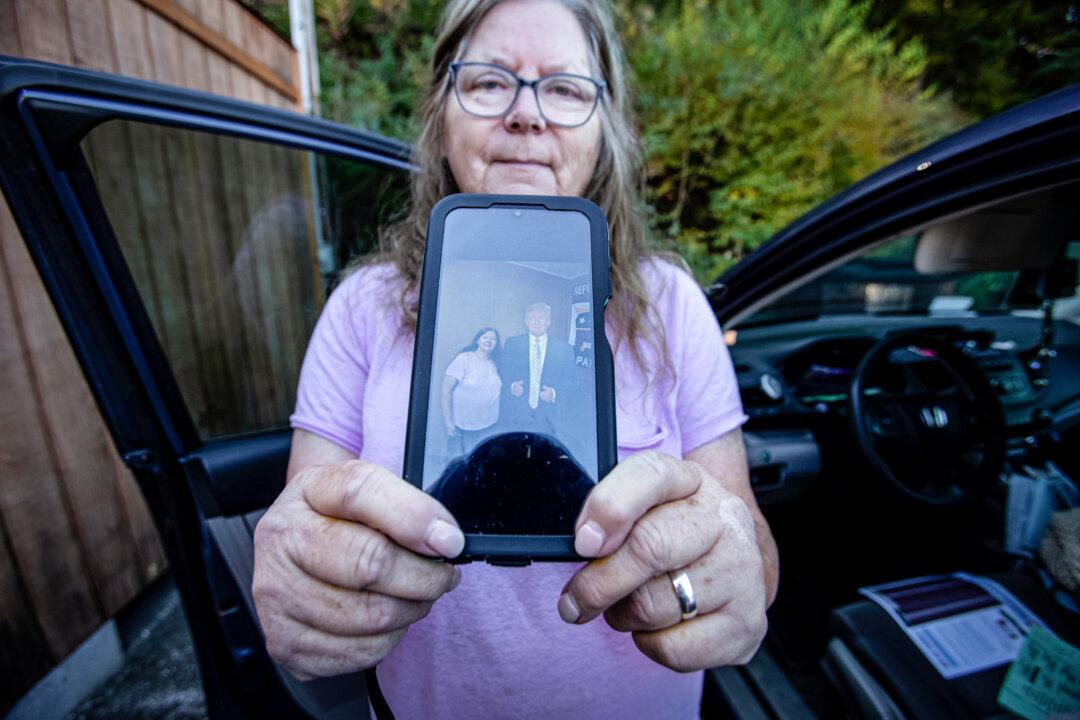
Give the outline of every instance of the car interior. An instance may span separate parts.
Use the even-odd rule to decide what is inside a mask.
[[[952,167],[961,169],[972,151],[1004,177],[994,192],[942,188],[949,174],[917,176],[929,198],[919,213],[875,225],[882,204],[846,195],[863,213],[844,226],[834,205],[811,249],[782,235],[747,259],[748,281],[729,274],[708,289],[728,341],[748,421],[743,428],[755,492],[781,550],[781,582],[766,641],[749,665],[708,671],[702,717],[994,717],[1004,666],[946,681],[879,607],[858,594],[863,586],[956,571],[987,575],[1009,589],[1063,639],[1079,643],[1080,616],[1043,570],[1035,548],[1007,528],[1017,517],[1014,488],[1037,473],[1080,475],[1080,316],[1080,181],[1061,144],[1005,153],[1003,137],[1024,123],[1004,124],[993,133],[991,150],[974,152],[974,135],[961,136]],[[212,717],[356,718],[367,712],[363,674],[300,683],[271,661],[264,648],[251,597],[254,526],[283,486],[291,433],[287,425],[304,348],[326,296],[355,255],[371,247],[380,225],[400,212],[410,170],[407,147],[372,135],[235,101],[40,63],[3,59],[0,64],[0,181],[124,461],[135,473],[160,530],[191,627]],[[870,193],[909,182],[898,169],[890,182],[873,177],[860,185]],[[982,188],[987,165],[970,164],[969,186]],[[1065,159],[1041,175],[1021,173],[1028,165]],[[781,262],[789,271],[760,271]]]
[[[1063,636],[1076,638],[1080,616],[1056,602],[1028,548],[1010,547],[1005,534],[1010,477],[1054,465],[1075,481],[1080,467],[1074,448],[1080,437],[1080,324],[1076,267],[1080,251],[1080,184],[1069,183],[974,209],[874,243],[802,284],[766,299],[726,327],[748,420],[745,430],[755,492],[776,537],[781,557],[781,591],[770,613],[770,633],[761,653],[779,674],[756,681],[767,705],[785,702],[794,688],[814,713],[877,717],[987,717],[1001,712],[995,702],[1005,671],[1004,666],[945,682],[880,607],[858,596],[859,587],[959,570],[996,578]]]

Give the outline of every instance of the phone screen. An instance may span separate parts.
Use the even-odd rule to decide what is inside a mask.
[[[573,524],[585,496],[598,479],[596,376],[594,363],[595,333],[604,331],[595,325],[590,219],[582,212],[534,207],[494,207],[484,208],[456,207],[445,216],[431,360],[423,466],[423,488],[445,502],[466,533],[541,534],[573,533]]]

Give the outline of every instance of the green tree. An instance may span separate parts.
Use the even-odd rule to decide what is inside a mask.
[[[917,39],[894,40],[889,27],[871,29],[870,6],[838,0],[614,0],[627,49],[646,157],[647,187],[654,237],[686,256],[699,279],[709,280],[789,222],[849,184],[903,154],[960,126],[967,119],[923,81],[929,57]],[[418,132],[412,112],[428,75],[427,60],[442,3],[435,0],[316,0],[323,117],[411,142]],[[256,0],[279,7],[286,0]]]
[[[323,118],[409,142],[416,137],[413,109],[427,80],[431,43],[443,4],[440,0],[314,0],[320,81],[320,113]],[[290,32],[287,0],[241,0],[288,39]]]
[[[927,49],[926,80],[951,92],[960,107],[978,117],[986,117],[1080,80],[1080,4],[1073,0],[1001,0],[991,3],[980,0],[873,0],[867,22],[871,29],[888,28],[901,41],[917,38]]]
[[[414,140],[417,132],[412,112],[428,79],[428,61],[442,3],[434,0],[315,0],[318,27],[319,55],[322,116],[327,119],[361,128],[406,141]]]
[[[961,125],[964,120],[944,97],[922,86],[927,55],[918,42],[895,43],[885,30],[867,31],[868,7],[843,1],[773,0],[704,2],[691,0],[647,5],[625,2],[621,5],[647,159],[648,199],[654,210],[654,232],[684,254],[701,280],[711,279],[786,224],[847,185],[892,160]]]

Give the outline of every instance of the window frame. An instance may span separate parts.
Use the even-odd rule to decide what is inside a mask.
[[[127,119],[225,135],[365,162],[395,171],[410,171],[409,148],[401,143],[296,114],[211,95],[34,61],[0,57],[0,186],[123,462],[133,471],[155,521],[186,610],[211,717],[336,717],[344,701],[367,704],[353,677],[344,677],[349,693],[331,679],[305,684],[294,680],[268,657],[250,601],[250,579],[241,571],[250,534],[237,538],[221,529],[232,520],[249,521],[253,508],[266,506],[283,486],[290,436],[279,429],[206,442],[199,436],[108,218],[79,143],[91,129],[111,119]]]
[[[52,209],[34,201],[36,215],[56,213],[65,221],[67,239],[56,241],[78,251],[79,269],[100,297],[99,310],[112,319],[114,339],[123,349],[131,376],[137,379],[153,419],[172,454],[179,458],[219,440],[201,438],[155,331],[106,212],[89,167],[79,144],[93,129],[109,121],[123,120],[229,137],[345,159],[393,171],[414,171],[408,146],[389,139],[267,107],[201,93],[55,66],[57,72],[42,80],[42,63],[13,63],[13,68],[0,63],[6,82],[0,83],[0,98],[14,105],[29,145],[16,161],[17,166],[32,162],[54,201]],[[125,384],[104,366],[117,363],[116,358],[93,358],[102,348],[76,326],[82,322],[67,318],[77,305],[63,302],[64,288],[55,286],[61,266],[67,266],[63,274],[70,278],[74,262],[60,262],[42,247],[32,252],[121,453],[125,460],[145,456],[149,444],[143,434],[145,420],[130,416],[130,395],[117,397],[117,389]],[[0,182],[6,190],[16,181],[0,166]],[[16,213],[21,226],[26,214]]]

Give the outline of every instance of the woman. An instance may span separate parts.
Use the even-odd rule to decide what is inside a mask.
[[[620,53],[607,6],[584,0],[456,0],[448,5],[434,49],[432,81],[425,91],[411,214],[386,235],[382,256],[344,281],[329,300],[310,344],[299,387],[287,486],[256,529],[254,594],[271,655],[302,679],[379,665],[379,681],[392,709],[401,717],[698,717],[703,667],[748,661],[765,633],[765,609],[775,595],[778,574],[775,544],[752,495],[740,427],[744,420],[730,358],[703,294],[687,273],[649,251],[638,210],[639,170]],[[409,391],[417,280],[427,214],[439,197],[453,192],[585,195],[601,206],[609,219],[614,297],[605,315],[615,357],[619,465],[591,492],[576,522],[575,549],[592,562],[506,569],[476,563],[459,568],[423,557],[459,555],[465,539],[445,507],[396,476],[401,465]],[[567,113],[559,98],[585,99]]]
[[[484,327],[476,334],[471,343],[462,350],[447,367],[442,386],[441,401],[442,415],[449,439],[448,450],[455,455],[465,454],[471,451],[497,421],[499,416],[499,405],[502,382],[497,371],[497,359],[499,347],[499,334],[494,328]]]

